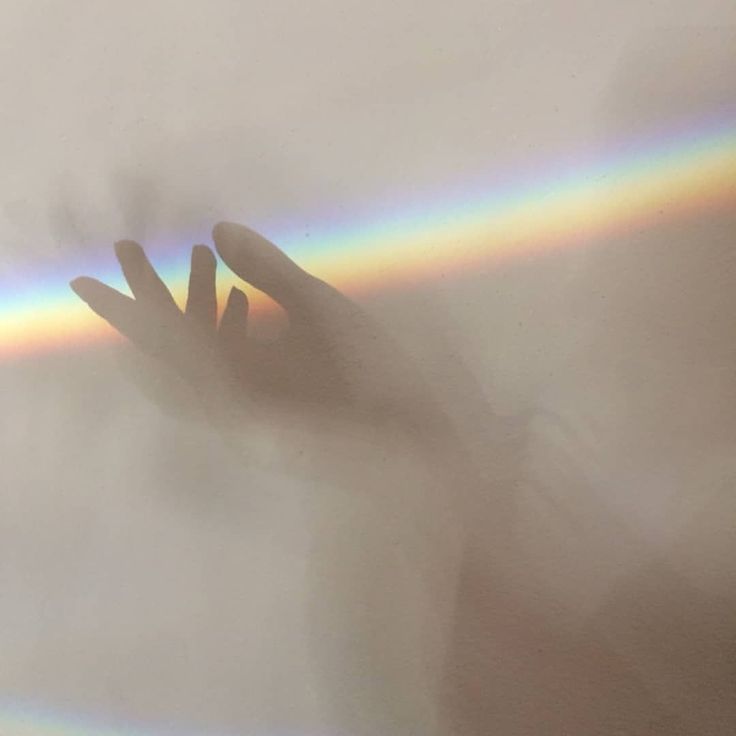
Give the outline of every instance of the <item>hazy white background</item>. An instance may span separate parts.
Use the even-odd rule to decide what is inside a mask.
[[[0,37],[0,272],[3,276],[101,253],[124,235],[152,244],[181,238],[182,253],[219,218],[307,231],[332,222],[373,221],[504,171],[549,172],[550,161],[583,158],[631,135],[734,104],[736,9],[731,2],[356,2],[1,2]],[[707,221],[673,223],[506,267],[499,273],[429,285],[421,292],[378,295],[369,303],[458,402],[470,377],[502,415],[524,415],[525,474],[516,491],[520,587],[561,626],[600,634],[665,711],[694,692],[672,661],[683,662],[722,713],[733,659],[710,665],[733,637],[724,615],[736,604],[733,572],[736,368],[734,214]],[[0,479],[0,695],[122,721],[181,723],[203,733],[207,728],[314,727],[322,721],[321,684],[310,663],[303,622],[307,528],[301,498],[309,491],[271,466],[247,469],[199,426],[179,424],[148,403],[120,371],[114,350],[69,351],[0,365],[4,414]],[[646,573],[651,560],[663,558],[676,582],[662,592]],[[678,647],[649,643],[671,624]],[[713,720],[701,733],[721,733]]]

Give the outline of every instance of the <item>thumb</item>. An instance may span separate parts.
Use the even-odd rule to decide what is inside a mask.
[[[213,228],[213,237],[217,252],[228,267],[239,276],[256,288],[268,295],[287,310],[296,306],[303,306],[310,301],[319,290],[320,281],[302,269],[276,246],[258,233],[242,225],[226,222],[220,222]]]

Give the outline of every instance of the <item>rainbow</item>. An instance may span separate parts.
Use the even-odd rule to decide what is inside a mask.
[[[500,260],[561,249],[663,222],[732,208],[736,202],[736,111],[732,110],[623,144],[604,158],[583,164],[548,166],[545,174],[492,184],[473,182],[472,191],[453,198],[435,197],[418,207],[385,213],[372,222],[327,227],[323,232],[290,232],[285,228],[258,228],[306,268],[350,294],[401,286],[487,268]],[[67,280],[81,274],[94,275],[125,290],[110,247],[102,261],[61,265],[17,278],[11,284],[0,284],[0,356],[4,358],[34,354],[113,339],[113,332],[70,292]],[[189,239],[174,246],[149,248],[152,260],[178,299],[183,300],[187,278]],[[224,295],[230,284],[223,278],[220,287]]]
[[[5,736],[183,736],[185,733],[194,736],[193,732],[174,731],[170,728],[163,730],[154,730],[128,724],[124,726],[114,726],[89,717],[81,718],[68,713],[54,712],[36,707],[27,703],[22,706],[17,703],[12,705],[0,703],[0,735]]]
[[[131,722],[112,724],[108,721],[87,716],[81,717],[68,711],[52,711],[27,702],[22,705],[18,703],[10,704],[0,701],[0,735],[5,736],[204,736],[234,736],[233,732],[214,731],[176,725],[145,726]],[[311,730],[299,732],[299,736],[331,736],[324,731],[317,733]],[[297,736],[294,731],[270,731],[269,736]],[[249,731],[246,733],[258,736],[263,732]]]

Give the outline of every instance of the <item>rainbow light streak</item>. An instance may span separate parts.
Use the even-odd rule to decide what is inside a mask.
[[[712,119],[620,150],[607,159],[560,175],[550,174],[535,183],[497,187],[480,195],[460,197],[454,202],[433,203],[374,223],[337,228],[330,232],[279,236],[265,228],[264,232],[311,271],[352,295],[490,268],[504,259],[553,251],[655,224],[731,208],[736,202],[736,112],[732,110],[714,123]],[[0,357],[10,358],[113,339],[113,331],[73,295],[66,282],[80,273],[95,275],[125,291],[111,247],[101,269],[89,263],[65,266],[13,288],[0,299]],[[154,264],[180,301],[184,296],[188,275],[188,254],[185,245],[198,240],[182,239],[177,247],[151,251]],[[231,285],[220,278],[221,300]]]
[[[82,718],[67,712],[42,709],[28,703],[21,707],[19,704],[9,704],[0,700],[0,736],[204,736],[234,736],[234,732],[211,731],[203,732],[201,728],[196,729],[170,725],[155,727],[129,723],[113,725],[107,722],[86,716]],[[323,730],[318,733],[310,729],[309,731],[300,731],[298,736],[336,736]],[[286,731],[280,730],[270,730],[267,736],[297,736],[293,730]],[[240,731],[243,736],[263,736],[263,731]]]
[[[65,713],[54,713],[34,707],[26,706],[0,704],[0,735],[5,736],[187,736],[194,736],[193,732],[174,731],[170,729],[154,731],[131,725],[113,727],[89,718],[78,718]]]

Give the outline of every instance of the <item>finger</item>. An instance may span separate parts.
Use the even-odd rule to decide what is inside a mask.
[[[309,305],[324,284],[303,270],[272,243],[254,231],[244,226],[221,221],[213,230],[213,237],[217,251],[225,263],[240,277],[268,295],[288,310]]]
[[[169,326],[163,324],[160,319],[152,318],[149,310],[139,302],[94,279],[87,277],[80,277],[70,283],[71,289],[96,313],[110,324],[119,332],[143,349],[152,354],[161,354],[167,352],[167,335],[171,331]]]
[[[119,332],[133,341],[138,342],[140,337],[140,325],[143,320],[144,315],[140,305],[135,300],[92,278],[86,277],[79,277],[70,282],[71,289],[97,314],[109,323]]]
[[[223,345],[230,351],[236,350],[244,344],[247,333],[248,301],[245,293],[233,286],[229,294],[226,306],[221,319],[219,331]]]
[[[115,251],[127,282],[135,298],[147,303],[156,305],[170,312],[179,310],[173,297],[154,269],[140,245],[133,241],[126,240],[115,243]]]
[[[186,317],[193,320],[207,329],[215,329],[217,321],[216,274],[216,260],[211,250],[203,245],[195,245],[192,250],[187,303],[185,310]]]

